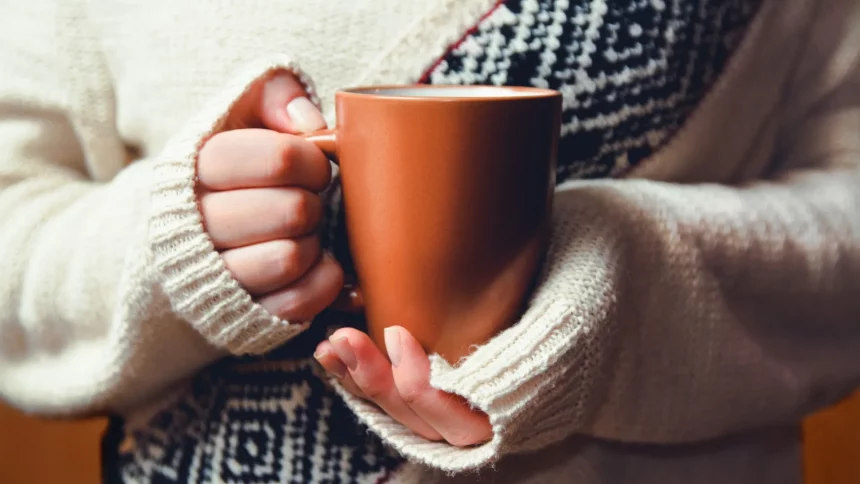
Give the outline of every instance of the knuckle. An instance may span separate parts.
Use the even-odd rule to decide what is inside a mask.
[[[479,440],[477,436],[474,432],[467,430],[454,430],[445,436],[445,440],[450,444],[456,447],[467,447],[476,444]]]
[[[307,207],[308,203],[306,197],[302,194],[289,197],[285,202],[286,206],[283,213],[284,215],[283,225],[287,232],[290,232],[299,227],[304,226],[307,222]]]
[[[341,384],[348,392],[357,397],[365,400],[369,400],[369,397],[349,378],[345,378],[341,380]]]
[[[300,264],[301,259],[298,244],[289,240],[278,241],[273,250],[272,260],[273,264],[278,268],[278,275],[282,277],[290,275],[294,272],[296,267]]]
[[[272,156],[270,178],[286,181],[293,177],[297,167],[299,154],[294,138],[287,136],[280,136],[280,140],[277,144],[276,151]]]
[[[321,170],[323,183],[320,189],[323,189],[330,181],[332,177],[332,167],[328,157],[320,152],[321,156],[318,157],[318,162]]]
[[[315,294],[311,294],[305,290],[296,290],[280,304],[278,313],[282,318],[306,321],[313,319],[318,314],[321,309]]]
[[[296,77],[290,71],[280,70],[265,81],[264,90],[264,95],[274,97],[278,100],[285,94],[303,90],[303,88]]]
[[[308,192],[302,191],[292,201],[292,209],[289,217],[286,223],[297,230],[307,230],[316,226],[321,213],[321,203],[318,197]]]
[[[305,307],[307,304],[306,299],[301,292],[292,292],[280,302],[277,308],[277,315],[281,318],[287,320],[306,320],[313,316],[306,314]]]
[[[355,328],[345,327],[342,328],[338,329],[331,334],[331,339],[336,339],[345,338],[349,340],[352,344],[358,339],[365,335]]]
[[[429,384],[418,382],[405,382],[405,384],[398,385],[398,387],[401,397],[407,404],[411,405],[420,403],[430,389]]]
[[[309,214],[309,227],[314,228],[318,226],[321,221],[323,214],[323,207],[322,202],[320,198],[314,195],[310,195],[311,199]]]
[[[300,287],[296,286],[280,302],[278,308],[278,315],[285,319],[292,319],[311,320],[336,299],[342,285],[334,285],[330,287],[331,295],[326,291],[326,287],[320,284],[319,278],[336,281],[337,277],[332,277],[328,274],[319,273],[320,268],[313,266],[305,277],[311,277],[313,281]],[[340,267],[335,265],[335,271],[341,272]],[[301,259],[301,254],[298,254],[298,259]]]
[[[371,380],[359,386],[360,387],[365,396],[369,399],[374,401],[378,401],[384,399],[387,394],[389,389],[382,385]]]
[[[296,242],[297,246],[297,252],[298,258],[306,264],[312,261],[317,261],[320,259],[321,245],[319,237],[314,235]]]
[[[322,263],[325,264],[326,270],[326,279],[329,288],[332,292],[331,297],[332,301],[340,292],[344,285],[344,273],[342,267],[335,261],[329,258],[325,258]]]

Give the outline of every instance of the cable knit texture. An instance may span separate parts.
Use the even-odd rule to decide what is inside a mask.
[[[112,0],[33,0],[6,5],[0,22],[0,396],[27,411],[54,414],[120,413],[138,423],[121,476],[136,483],[185,478],[190,482],[469,482],[618,482],[799,483],[796,423],[806,413],[835,401],[860,383],[860,4],[854,0],[761,0],[748,26],[749,5],[739,0],[630,0],[629,9],[644,16],[628,26],[617,3],[600,0],[381,0],[184,2]],[[463,449],[419,438],[375,407],[322,384],[309,355],[326,328],[274,318],[253,301],[229,274],[204,231],[194,197],[195,157],[253,81],[277,69],[295,71],[332,123],[334,90],[348,85],[415,82],[548,84],[565,92],[565,124],[551,250],[539,284],[522,319],[454,366],[432,357],[431,385],[461,395],[490,416],[495,437],[484,445]],[[650,64],[637,39],[694,41],[713,56]],[[685,22],[707,18],[738,26],[739,39]],[[366,444],[348,409],[374,433]],[[140,417],[168,394],[170,405]]]

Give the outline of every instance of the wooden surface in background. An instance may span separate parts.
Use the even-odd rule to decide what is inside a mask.
[[[104,421],[69,422],[43,421],[23,415],[0,405],[0,484],[38,484],[45,483],[96,484],[100,481],[99,460],[99,440],[104,427]],[[810,418],[805,425],[806,484],[860,484],[860,393],[840,405]]]
[[[835,407],[815,415],[807,420],[804,427],[806,478],[806,484],[860,484],[860,392],[853,397]]]
[[[105,423],[99,420],[74,422],[46,421],[23,415],[0,404],[0,484],[98,484],[100,480],[99,444]]]

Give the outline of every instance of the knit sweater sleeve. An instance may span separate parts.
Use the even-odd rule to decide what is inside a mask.
[[[204,365],[227,353],[261,353],[284,342],[305,327],[272,317],[247,294],[229,274],[204,231],[195,201],[194,183],[197,149],[214,133],[253,80],[275,69],[296,69],[286,58],[257,63],[238,75],[195,119],[190,120],[161,153],[126,166],[124,143],[116,132],[110,78],[77,2],[34,0],[5,5],[0,25],[0,241],[0,397],[28,411],[55,414],[73,414],[129,410],[162,393]]]
[[[860,383],[860,45],[856,6],[835,13],[853,12],[852,32],[822,27],[810,42],[808,58],[797,69],[774,162],[780,169],[777,176],[743,186],[683,185],[636,179],[571,182],[557,191],[554,236],[546,274],[521,321],[478,349],[455,367],[432,357],[431,385],[462,396],[489,415],[496,435],[488,444],[464,449],[422,440],[366,403],[347,396],[352,407],[367,424],[408,457],[451,472],[482,467],[508,453],[532,451],[577,434],[631,443],[680,443],[701,440],[757,427],[797,422],[802,416],[847,394]]]

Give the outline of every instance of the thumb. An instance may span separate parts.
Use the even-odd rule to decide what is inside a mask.
[[[326,122],[318,109],[309,99],[303,86],[294,75],[286,72],[281,72],[267,80],[262,87],[262,94],[255,112],[265,127],[277,131],[289,133],[304,133],[316,131],[326,127]]]
[[[325,121],[317,107],[311,102],[301,82],[290,72],[281,71],[271,76],[259,80],[237,105],[228,122],[228,129],[252,127],[264,127],[275,131],[294,134],[312,132],[326,127]]]

